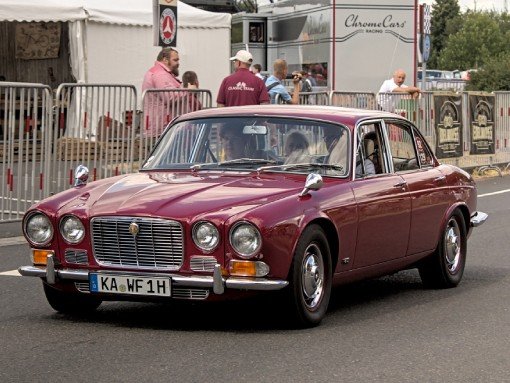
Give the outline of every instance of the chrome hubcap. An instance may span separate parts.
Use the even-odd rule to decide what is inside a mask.
[[[302,265],[301,282],[302,280],[302,292],[305,304],[310,309],[315,308],[320,302],[323,294],[324,274],[324,265],[322,255],[319,247],[314,244],[310,244],[306,250]]]
[[[446,264],[450,273],[454,273],[456,270],[459,264],[461,256],[461,234],[459,226],[455,219],[451,218],[448,224],[445,234],[445,258]]]

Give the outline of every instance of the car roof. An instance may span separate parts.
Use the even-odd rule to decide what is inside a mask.
[[[304,105],[284,105],[265,104],[257,105],[232,107],[212,108],[190,113],[179,117],[176,121],[186,120],[192,118],[208,118],[248,116],[254,116],[258,115],[265,116],[300,118],[328,121],[335,123],[341,123],[346,125],[353,126],[359,121],[365,119],[386,117],[403,119],[399,116],[385,111],[338,107],[334,106]]]

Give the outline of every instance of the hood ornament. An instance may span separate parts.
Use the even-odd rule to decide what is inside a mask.
[[[129,233],[135,237],[136,237],[139,232],[140,229],[138,224],[136,222],[132,222],[129,226]]]

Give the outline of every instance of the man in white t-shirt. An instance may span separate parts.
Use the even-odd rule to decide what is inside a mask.
[[[419,88],[412,86],[408,86],[404,84],[406,76],[405,72],[401,69],[397,69],[394,73],[392,78],[384,81],[379,90],[378,101],[383,110],[393,111],[390,105],[388,98],[389,95],[381,95],[381,93],[406,93],[410,95],[413,99],[418,98],[421,92]]]

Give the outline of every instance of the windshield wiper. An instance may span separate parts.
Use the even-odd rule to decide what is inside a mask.
[[[277,162],[273,160],[262,159],[242,158],[237,159],[229,160],[221,162],[215,162],[195,164],[189,167],[193,171],[197,171],[203,168],[208,166],[215,167],[230,165],[242,165],[261,164],[261,163],[265,164],[269,163],[270,164],[276,164]]]
[[[218,166],[232,165],[239,165],[256,164],[265,163],[274,164],[278,163],[276,161],[267,159],[262,159],[244,158],[240,158],[238,159],[229,160],[221,162],[220,163],[219,161]]]
[[[276,165],[270,166],[264,166],[257,169],[258,172],[262,172],[268,170],[279,169],[283,170],[292,169],[317,169],[315,168],[336,170],[343,173],[344,169],[342,166],[333,164],[313,163],[299,163],[297,164]]]

